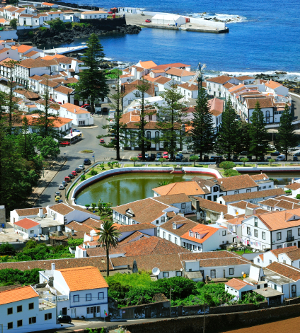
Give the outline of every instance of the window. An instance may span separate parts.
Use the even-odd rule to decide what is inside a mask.
[[[161,222],[164,223],[165,221],[165,216],[162,216],[161,218]]]
[[[19,327],[23,326],[22,320],[18,320],[17,323],[17,327]]]
[[[257,262],[260,263],[260,258],[257,258]]]
[[[163,238],[165,239],[166,238],[166,234],[164,230],[163,232]]]
[[[182,276],[182,272],[180,271],[176,271],[176,276]]]
[[[104,292],[99,292],[98,295],[98,299],[100,300],[104,299]]]
[[[29,320],[29,324],[33,324],[36,323],[36,317],[30,317]]]
[[[211,200],[211,196],[207,196],[207,200]]]
[[[226,236],[226,230],[222,230],[222,236]]]
[[[45,321],[48,320],[52,319],[52,313],[47,313],[44,315]]]
[[[177,244],[177,237],[174,238],[174,243]]]
[[[28,306],[29,311],[30,310],[34,309],[34,303],[29,303]]]
[[[156,224],[159,224],[159,220],[156,220]]]
[[[254,229],[254,236],[257,237],[258,237],[258,230],[256,229]]]
[[[283,263],[286,264],[286,260],[283,260]]]
[[[8,328],[9,329],[13,329],[13,322],[9,322],[8,325],[7,329]]]
[[[269,260],[269,264],[273,263],[272,262],[272,260]]]
[[[186,207],[186,203],[182,203],[181,205],[181,209],[185,209]]]
[[[17,312],[22,312],[22,305],[18,305],[20,306],[17,306]]]
[[[11,307],[9,308],[7,308],[7,315],[13,314],[13,308]]]
[[[300,236],[300,228],[298,228],[298,236]]]
[[[163,276],[164,278],[168,278],[169,276],[169,272],[163,272]]]
[[[266,111],[266,123],[270,123],[270,111]]]
[[[171,235],[170,233],[168,237],[169,241],[171,241]]]
[[[79,302],[79,295],[73,295],[73,302]]]
[[[234,268],[229,268],[229,275],[234,275]]]
[[[236,190],[235,189],[234,194],[238,194],[239,192],[240,191]]]
[[[254,226],[257,227],[258,227],[258,219],[256,216],[254,219]]]
[[[274,290],[277,290],[277,286],[278,285],[274,284]]]
[[[252,192],[251,191],[251,189],[246,189],[246,193]]]
[[[251,231],[250,227],[247,227],[247,235],[251,235]]]
[[[277,232],[276,237],[277,235],[277,241],[280,240],[281,240],[281,232]]]
[[[265,240],[266,238],[266,233],[264,232],[262,232],[262,239]]]
[[[87,294],[86,295],[86,301],[91,301],[92,299],[92,295],[93,294],[89,293]]]

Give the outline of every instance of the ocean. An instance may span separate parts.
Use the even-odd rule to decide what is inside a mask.
[[[143,28],[138,35],[106,36],[100,38],[106,57],[124,62],[135,63],[141,60],[152,60],[158,64],[178,62],[189,64],[195,68],[199,62],[206,64],[208,73],[214,73],[249,74],[265,72],[283,71],[288,72],[289,78],[300,77],[300,2],[296,0],[287,0],[283,1],[275,0],[204,0],[200,1],[190,0],[169,0],[161,1],[157,0],[149,1],[125,0],[117,2],[105,0],[101,2],[93,0],[71,0],[74,3],[99,6],[108,9],[112,7],[123,6],[142,8],[147,11],[197,15],[204,12],[210,15],[218,14],[229,18],[240,17],[240,21],[236,23],[227,23],[230,32],[226,34],[216,34]],[[72,45],[80,45],[85,40],[76,40]]]

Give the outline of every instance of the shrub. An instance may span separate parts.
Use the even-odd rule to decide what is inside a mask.
[[[87,180],[86,179],[86,175],[81,175],[81,181]]]
[[[297,194],[296,197],[296,199],[300,199],[300,194]]]
[[[219,166],[225,170],[232,169],[234,166],[235,168],[235,163],[230,161],[224,161],[220,163]]]
[[[48,29],[45,27],[39,27],[38,29],[41,31],[46,31]]]
[[[237,176],[241,174],[236,170],[230,169],[228,169],[224,171],[224,174],[226,177]]]
[[[98,174],[98,172],[94,169],[92,169],[89,173],[90,176],[93,176]]]
[[[290,190],[286,190],[285,193],[288,194],[292,194],[292,190],[288,189]]]

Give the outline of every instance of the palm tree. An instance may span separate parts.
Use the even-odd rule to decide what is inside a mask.
[[[107,268],[107,276],[109,276],[109,251],[110,247],[116,247],[118,244],[118,240],[120,233],[119,233],[114,225],[113,221],[104,221],[101,227],[99,234],[99,242],[103,248],[104,246],[106,250]]]

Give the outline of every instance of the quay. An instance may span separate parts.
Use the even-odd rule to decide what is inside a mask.
[[[181,25],[169,24],[160,24],[152,22],[154,15],[150,15],[150,13],[144,13],[140,14],[140,13],[135,14],[129,13],[125,13],[126,24],[131,25],[137,25],[143,28],[165,29],[170,30],[178,30],[198,32],[211,33],[217,33],[215,34],[224,33],[228,33],[229,29],[224,23],[220,22],[214,22],[202,19],[197,19],[186,17],[191,21]],[[151,20],[147,24],[146,20]]]
[[[77,53],[78,52],[87,49],[87,47],[86,45],[82,45],[80,46],[68,47],[56,48],[45,50],[43,52],[48,55],[63,54]]]

